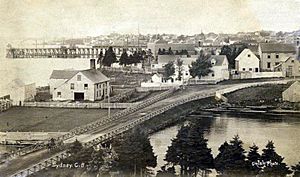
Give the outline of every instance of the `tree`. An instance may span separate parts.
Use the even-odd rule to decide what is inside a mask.
[[[183,66],[183,62],[179,57],[176,61],[176,63],[178,70],[178,78],[177,78],[180,82],[181,80],[183,75],[182,70],[183,72],[182,64]]]
[[[245,151],[242,146],[243,142],[240,140],[238,135],[237,135],[230,141],[229,145],[226,141],[223,145],[220,146],[219,151],[220,151],[218,155],[216,156],[215,161],[215,167],[217,171],[218,172],[222,174],[233,176],[240,176],[245,173],[246,166],[245,157],[246,159],[245,152]]]
[[[260,154],[258,152],[259,147],[254,144],[252,145],[254,146],[250,146],[250,150],[247,156],[246,164],[247,168],[247,169],[251,175],[255,175],[258,174],[261,169],[259,165],[255,165],[261,158]]]
[[[102,63],[104,66],[111,66],[111,64],[116,62],[117,61],[116,56],[116,54],[114,52],[112,47],[110,46],[106,52],[105,53]]]
[[[97,64],[101,65],[100,66],[100,69],[102,67],[103,57],[103,51],[101,50],[99,55],[98,56]]]
[[[210,55],[205,55],[202,51],[199,56],[195,62],[192,62],[191,67],[190,66],[189,71],[192,77],[195,78],[197,75],[199,79],[204,76],[206,76],[210,73],[213,72],[210,68],[212,67],[211,62],[209,60]]]
[[[229,67],[230,68],[234,68],[235,66],[235,61],[233,57],[232,59],[232,54],[233,50],[229,47],[230,46],[224,45],[221,49],[220,55],[226,55],[227,59],[228,59]]]
[[[171,61],[169,62],[165,65],[164,65],[163,69],[164,67],[164,76],[167,80],[168,79],[170,78],[170,76],[174,75],[175,71],[174,62]]]
[[[284,158],[280,156],[280,155],[276,153],[274,144],[272,141],[268,141],[267,145],[266,145],[265,149],[261,150],[263,151],[261,158],[265,165],[263,169],[263,173],[262,174],[266,176],[278,176],[283,177],[292,172],[289,169],[289,168],[283,161]]]
[[[168,148],[166,156],[166,161],[173,166],[175,165],[179,165],[181,169],[181,175],[192,175],[196,176],[200,170],[202,172],[202,176],[207,174],[212,167],[213,169],[213,157],[211,153],[211,149],[207,147],[207,140],[203,136],[203,131],[198,126],[198,124],[194,124],[192,125],[184,126],[179,130],[177,135],[175,139],[173,139],[171,144]]]
[[[173,51],[172,51],[171,47],[169,47],[168,52],[169,55],[173,55]]]
[[[122,55],[121,53],[120,61],[120,65],[125,65],[126,66],[128,64],[129,58],[126,50],[124,48]]]
[[[124,138],[118,140],[113,143],[113,148],[117,154],[118,155],[117,164],[117,168],[125,173],[132,174],[136,175],[138,171],[142,174],[146,172],[148,166],[149,167],[155,167],[157,164],[157,158],[154,154],[153,149],[150,143],[149,139],[146,134],[138,130],[134,130],[132,133],[128,133],[128,134],[124,136]]]
[[[101,150],[95,151],[93,151],[91,155],[89,156],[91,156],[90,160],[88,164],[88,171],[93,172],[99,172],[101,166],[104,165],[104,154],[103,150],[99,149]]]
[[[294,172],[293,177],[300,177],[300,161],[297,165],[293,166],[292,165],[292,169]]]

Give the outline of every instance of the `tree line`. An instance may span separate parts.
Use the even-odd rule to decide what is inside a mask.
[[[126,49],[123,49],[121,56],[118,62],[118,60],[117,60],[115,52],[114,52],[112,47],[109,47],[105,52],[105,54],[101,51],[98,57],[97,63],[100,64],[100,68],[102,66],[109,66],[109,67],[114,63],[120,62],[120,65],[129,65],[133,64],[142,63],[146,60],[151,59],[153,58],[151,50],[145,51],[146,50],[139,51],[135,51],[131,54],[128,55],[128,53]]]
[[[214,159],[207,142],[208,140],[204,138],[203,131],[196,122],[183,126],[182,126],[175,138],[173,139],[171,144],[168,148],[167,153],[165,157],[166,165],[162,167],[162,170],[158,173],[161,177],[165,175],[175,177],[175,166],[180,166],[180,176],[201,176],[203,177],[208,175],[214,168],[221,177],[246,177],[250,176],[269,177],[283,177],[294,172],[294,177],[299,177],[300,173],[300,161],[297,165],[292,166],[292,170],[283,162],[284,158],[277,153],[273,142],[269,141],[260,155],[258,151],[259,147],[254,144],[251,146],[248,154],[243,147],[243,143],[240,139],[238,135],[234,136],[233,139],[228,142],[226,141],[219,147],[217,156]]]
[[[208,146],[208,141],[204,136],[204,131],[196,120],[189,123],[189,124],[182,126],[168,148],[165,157],[166,164],[157,172],[156,177],[185,177],[200,176],[205,177],[214,170],[218,173],[220,177],[248,177],[252,176],[265,177],[284,177],[291,173],[295,177],[300,177],[300,162],[296,165],[290,168],[283,162],[284,158],[277,153],[273,142],[269,141],[260,155],[259,151],[259,147],[253,144],[247,153],[243,147],[243,143],[237,134],[228,142],[226,141],[219,147],[217,156],[214,158],[211,150]],[[68,152],[71,156],[63,161],[63,163],[84,163],[84,170],[88,173],[103,176],[109,176],[112,171],[122,176],[150,176],[152,172],[151,168],[157,167],[157,157],[154,153],[148,135],[140,129],[135,129],[130,132],[116,139],[111,142],[111,148],[105,149],[97,149],[93,147],[86,148],[77,140],[71,144]],[[180,171],[178,176],[175,170],[178,166]]]

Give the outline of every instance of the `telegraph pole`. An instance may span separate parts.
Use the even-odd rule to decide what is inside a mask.
[[[108,118],[112,117],[109,115],[111,115],[110,111],[111,113],[110,108],[110,85],[108,81],[107,83],[107,87],[108,101]]]

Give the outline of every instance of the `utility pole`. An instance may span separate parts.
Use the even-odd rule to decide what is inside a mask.
[[[110,117],[111,114],[110,111],[111,113],[110,108],[110,85],[108,81],[107,83],[107,87],[108,101],[108,117],[110,120],[111,115]]]

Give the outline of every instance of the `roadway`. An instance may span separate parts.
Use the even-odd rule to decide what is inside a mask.
[[[179,103],[183,101],[182,100],[197,98],[203,98],[211,96],[217,91],[224,89],[229,88],[240,85],[241,84],[229,84],[227,85],[201,85],[189,87],[183,89],[175,92],[170,96],[162,100],[156,102],[146,107],[124,116],[114,121],[109,122],[106,124],[100,126],[96,129],[85,133],[80,135],[77,135],[71,138],[63,141],[67,144],[73,142],[77,139],[83,143],[87,143],[103,135],[111,132],[112,130],[119,129],[139,119],[145,115],[150,114],[162,108],[175,103]],[[44,159],[49,157],[49,153],[45,151],[32,153],[30,156],[19,157],[11,161],[5,166],[0,167],[0,177],[4,176],[3,177],[11,175],[16,172],[25,169],[29,167],[36,162],[42,161]]]

